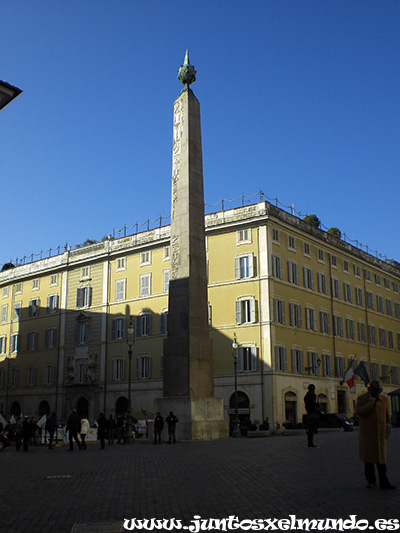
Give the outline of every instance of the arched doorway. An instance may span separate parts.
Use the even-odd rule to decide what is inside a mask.
[[[14,401],[11,405],[11,415],[14,415],[15,418],[18,418],[21,414],[21,407],[19,403],[20,402]]]
[[[297,395],[293,392],[290,391],[285,394],[285,427],[295,428],[297,424]]]
[[[237,400],[238,414],[240,425],[240,430],[243,435],[247,435],[248,428],[251,422],[250,417],[250,401],[248,395],[241,391],[237,391]],[[235,393],[233,393],[230,398],[229,403],[229,410],[228,412],[230,420],[230,434],[232,434],[233,426],[234,428],[233,422],[235,415],[235,410],[236,404]]]
[[[77,402],[77,406],[76,407],[77,411],[81,418],[88,418],[89,412],[89,405],[88,400],[84,397],[80,397]]]
[[[128,410],[128,400],[126,397],[122,397],[122,396],[117,399],[115,407],[116,415],[125,415],[125,414]]]
[[[317,400],[319,404],[321,412],[326,413],[324,414],[328,413],[328,398],[324,393],[323,395],[322,393],[317,396]]]
[[[50,407],[48,402],[44,400],[40,402],[39,407],[39,418],[43,417],[44,415],[49,416],[50,414]]]

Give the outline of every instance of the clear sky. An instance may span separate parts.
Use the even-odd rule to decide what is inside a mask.
[[[51,0],[16,0],[2,3],[0,25],[0,79],[21,88],[24,92],[0,113],[1,132],[0,159],[2,224],[0,263],[66,244],[74,246],[89,238],[97,240],[119,228],[170,214],[173,103],[182,89],[176,77],[187,47],[198,78],[192,89],[201,103],[205,200],[209,204],[262,190],[268,198],[278,198],[282,205],[293,205],[301,215],[316,213],[326,228],[337,227],[350,238],[400,262],[399,216],[400,176],[400,2],[396,0],[169,0],[70,0],[62,2]]]

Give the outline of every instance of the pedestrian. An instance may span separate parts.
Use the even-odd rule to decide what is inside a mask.
[[[100,440],[101,449],[105,449],[105,439],[107,435],[107,421],[103,413],[100,413],[100,414],[97,420],[98,428],[97,432],[97,436],[98,440]]]
[[[377,465],[380,489],[395,489],[396,487],[390,484],[386,474],[387,450],[386,442],[390,428],[389,405],[387,397],[381,395],[383,389],[380,386],[379,382],[374,380],[370,384],[366,393],[362,394],[357,398],[356,409],[356,413],[359,417],[359,443],[360,459],[365,463],[365,474],[367,481],[367,488],[373,488],[376,483],[375,469],[374,464]]]
[[[16,451],[20,450],[23,438],[23,420],[21,416],[19,416],[17,422],[16,422],[14,430],[16,442]]]
[[[23,447],[23,451],[29,452],[29,444],[31,436],[31,426],[28,415],[25,415],[22,425],[23,433],[22,431]]]
[[[85,417],[81,419],[80,438],[81,436],[81,445],[84,450],[86,450],[86,437],[90,427],[90,423],[88,419]]]
[[[37,444],[37,437],[36,433],[39,428],[36,422],[36,421],[35,417],[31,417],[30,423],[31,425],[31,445],[32,443],[35,447]]]
[[[172,411],[171,412],[170,410],[169,415],[166,419],[166,420],[168,427],[169,440],[168,442],[170,445],[171,441],[176,444],[175,432],[176,428],[176,425],[179,421]]]
[[[110,415],[107,423],[108,443],[108,445],[113,445],[114,443],[114,436],[116,427],[116,423],[112,415]]]
[[[122,439],[123,441],[123,424],[124,426],[123,418],[121,415],[117,415],[116,426],[116,432],[117,444],[123,444]]]
[[[78,437],[78,433],[80,432],[81,426],[81,419],[75,408],[74,408],[69,416],[67,423],[66,430],[69,434],[69,451],[73,451],[73,439],[77,443],[79,449],[81,449],[81,444]]]
[[[48,433],[49,437],[49,450],[53,450],[53,440],[57,425],[56,420],[56,414],[54,411],[49,418],[46,421],[45,431]]]
[[[309,384],[308,391],[304,397],[305,407],[307,414],[305,417],[305,424],[307,436],[308,443],[308,447],[315,448],[319,448],[314,443],[314,435],[318,432],[319,414],[319,404],[318,404],[315,392],[315,384]]]
[[[157,412],[154,421],[154,440],[153,444],[160,444],[162,443],[161,436],[164,425],[164,420],[160,413],[161,412]]]

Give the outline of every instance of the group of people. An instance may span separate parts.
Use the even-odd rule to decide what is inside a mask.
[[[123,434],[123,422],[122,417],[118,417],[116,422],[111,414],[107,420],[103,413],[100,413],[96,421],[97,433],[97,438],[100,442],[100,448],[105,450],[105,441],[108,440],[108,445],[114,445],[114,436],[117,430],[117,436],[118,444],[122,444]],[[86,437],[90,428],[89,420],[85,417],[81,418],[76,409],[74,408],[68,418],[66,429],[67,434],[68,432],[69,451],[73,451],[74,447],[74,440],[80,450],[81,449],[86,450]]]
[[[357,398],[355,414],[359,417],[359,448],[360,458],[364,465],[364,470],[368,488],[374,488],[376,483],[375,463],[377,467],[380,489],[391,490],[397,488],[389,482],[386,472],[387,454],[387,447],[386,442],[389,436],[390,428],[389,400],[381,394],[383,390],[378,381],[372,380],[369,385],[366,393],[362,394]],[[305,419],[308,447],[313,448],[319,448],[314,443],[314,435],[317,434],[320,410],[315,391],[315,384],[310,384],[304,399],[307,414]]]
[[[176,425],[179,421],[177,417],[174,414],[171,410],[165,421],[166,421],[168,428],[168,435],[169,437],[168,444],[176,443],[176,438],[175,434],[176,430]],[[154,420],[154,440],[153,444],[162,444],[162,433],[164,426],[164,419],[158,411]]]

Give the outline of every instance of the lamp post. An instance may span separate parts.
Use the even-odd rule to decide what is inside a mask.
[[[236,335],[234,332],[234,338],[232,344],[232,352],[234,368],[234,377],[235,399],[234,415],[232,433],[232,437],[235,438],[241,437],[240,424],[238,413],[238,401],[237,378],[238,353],[238,345]]]
[[[132,408],[131,401],[131,368],[133,348],[135,342],[134,327],[134,322],[132,317],[130,317],[127,330],[127,335],[126,342],[128,346],[129,367],[128,368],[128,404],[126,426],[126,435],[124,441],[127,443],[133,443],[132,432],[132,416],[131,412]]]

